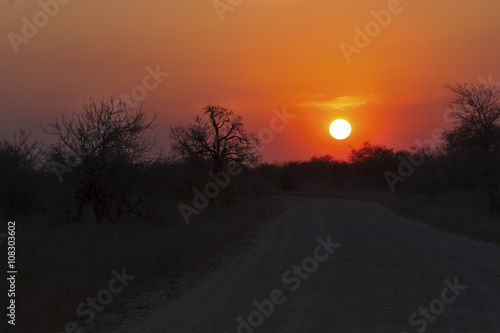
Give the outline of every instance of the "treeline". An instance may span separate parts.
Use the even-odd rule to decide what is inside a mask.
[[[193,189],[199,189],[201,193],[217,174],[224,173],[228,165],[237,164],[244,170],[219,190],[216,196],[206,195],[210,201],[222,205],[234,203],[237,197],[330,188],[369,189],[385,190],[393,192],[406,191],[425,194],[431,202],[435,202],[441,193],[449,191],[474,191],[483,196],[491,214],[497,214],[500,210],[498,196],[500,181],[500,93],[496,86],[455,84],[447,86],[454,94],[452,117],[456,120],[454,129],[443,133],[441,143],[400,151],[367,142],[349,152],[347,161],[336,160],[332,155],[314,157],[308,161],[297,161],[270,164],[260,162],[261,144],[255,135],[245,131],[242,117],[222,107],[208,105],[192,124],[173,127],[171,133],[171,154],[166,156],[157,150],[153,130],[156,113],[149,117],[143,109],[131,110],[123,102],[89,100],[84,107],[69,118],[62,116],[54,122],[43,125],[46,132],[57,137],[57,144],[46,146],[23,131],[16,133],[13,140],[4,140],[0,145],[1,211],[7,219],[20,214],[41,213],[55,221],[66,222],[82,221],[89,218],[102,223],[117,223],[136,217],[156,223],[173,223],[183,218],[178,208],[179,203],[190,203],[196,198]]]

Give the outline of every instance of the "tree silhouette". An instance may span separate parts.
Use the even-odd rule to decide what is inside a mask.
[[[39,139],[30,140],[31,134],[21,129],[14,134],[14,138],[12,142],[5,140],[0,143],[0,150],[2,153],[10,156],[10,161],[18,167],[29,169],[34,169],[40,166],[39,162],[42,154],[42,143]]]
[[[498,192],[500,188],[500,144],[500,91],[495,84],[482,84],[478,85],[456,84],[444,86],[454,93],[454,99],[451,104],[454,110],[450,116],[457,120],[454,129],[445,133],[444,137],[446,150],[454,156],[456,161],[461,161],[455,166],[465,170],[474,181],[488,193],[491,214],[498,211]]]
[[[31,135],[22,129],[15,133],[12,142],[6,139],[0,143],[0,211],[7,216],[28,211],[35,208],[41,195],[41,190],[37,181],[37,177],[43,164],[42,151],[42,142],[36,139],[34,140],[30,139]]]
[[[187,159],[194,157],[202,157],[211,159],[214,164],[214,171],[222,171],[228,163],[232,162],[254,164],[258,163],[262,157],[259,153],[260,143],[256,136],[245,131],[242,116],[236,115],[232,111],[220,106],[208,105],[204,107],[202,116],[196,116],[193,124],[186,126],[177,126],[172,128],[171,133],[171,146],[174,153],[180,158]]]
[[[455,128],[451,131],[445,132],[446,149],[452,152],[475,149],[479,149],[485,152],[497,151],[500,147],[500,128],[498,125],[500,118],[500,91],[496,85],[479,85],[458,84],[452,85],[449,84],[444,86],[454,94],[454,99],[450,106],[455,110],[449,115],[456,120]]]
[[[138,202],[129,202],[130,193],[135,190],[130,181],[133,171],[140,167],[147,165],[155,159],[151,155],[156,140],[147,135],[147,131],[152,129],[156,113],[150,121],[142,109],[132,112],[123,101],[116,102],[112,99],[108,102],[104,100],[97,101],[90,99],[88,103],[84,104],[82,110],[68,119],[62,115],[61,120],[48,124],[44,128],[47,133],[57,136],[58,140],[57,145],[52,145],[49,153],[55,163],[55,172],[61,182],[64,172],[76,179],[74,198],[78,215],[89,203],[94,209],[96,218],[101,221],[105,220],[113,222],[117,222],[123,214],[132,212],[137,206]]]
[[[351,163],[356,164],[362,164],[372,166],[377,166],[381,165],[385,166],[386,164],[394,161],[396,154],[393,149],[390,149],[385,146],[375,145],[368,141],[365,141],[361,147],[357,149],[351,147],[351,150],[348,154],[348,159]]]

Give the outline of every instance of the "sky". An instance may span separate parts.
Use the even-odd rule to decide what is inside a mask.
[[[349,151],[367,141],[397,149],[407,149],[431,137],[433,130],[452,126],[443,116],[452,97],[443,85],[456,82],[478,84],[485,80],[500,81],[500,2],[496,0],[266,0],[183,0],[45,0],[37,1],[3,0],[0,4],[0,92],[0,138],[11,138],[16,130],[21,128],[48,142],[52,140],[41,129],[41,122],[52,122],[63,113],[68,115],[79,110],[86,100],[133,95],[132,102],[141,100],[148,114],[158,113],[156,132],[159,145],[168,151],[170,126],[189,124],[206,104],[221,105],[243,116],[246,130],[257,134],[265,132],[278,111],[290,115],[283,129],[267,139],[263,155],[264,161],[306,160],[314,156],[330,154],[343,160]],[[351,137],[341,141],[332,138],[329,132],[330,123],[339,118],[349,121],[352,127]]]

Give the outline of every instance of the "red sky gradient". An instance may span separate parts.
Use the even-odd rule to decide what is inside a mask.
[[[263,151],[265,161],[307,159],[315,155],[331,154],[340,159],[345,158],[349,146],[356,147],[367,140],[399,149],[408,149],[416,140],[428,138],[435,128],[450,126],[442,118],[451,95],[442,86],[447,83],[460,82],[479,83],[480,76],[500,82],[500,2],[496,0],[410,0],[401,1],[401,13],[392,16],[392,20],[348,64],[339,46],[342,42],[354,44],[355,26],[362,28],[373,19],[370,12],[386,9],[391,1],[367,0],[289,0],[245,1],[224,14],[224,21],[220,20],[211,0],[170,1],[166,0],[74,0],[59,7],[59,12],[16,52],[8,38],[10,31],[21,36],[24,16],[30,20],[42,9],[36,1],[5,0],[0,4],[1,60],[0,138],[11,138],[16,129],[23,128],[48,141],[41,130],[40,122],[52,121],[62,112],[68,113],[77,110],[88,97],[98,98],[128,94],[136,85],[141,85],[148,66],[171,73],[157,88],[149,92],[144,104],[145,110],[159,112],[157,132],[160,146],[168,147],[169,126],[188,123],[207,104],[220,104],[244,116],[248,130],[256,133],[268,126],[275,108],[281,110],[286,106],[289,113],[297,116]],[[342,117],[351,123],[354,132],[344,141],[333,140],[328,131],[330,122]]]

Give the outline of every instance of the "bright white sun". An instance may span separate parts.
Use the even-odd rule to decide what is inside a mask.
[[[331,123],[330,128],[330,133],[335,139],[340,140],[346,139],[350,134],[351,132],[351,127],[349,123],[345,120],[341,119],[338,119]]]

